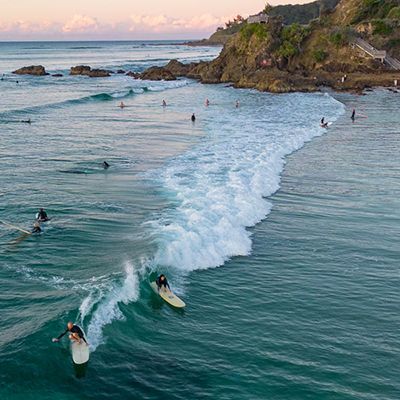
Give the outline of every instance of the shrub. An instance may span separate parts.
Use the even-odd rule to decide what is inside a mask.
[[[264,25],[255,23],[250,24],[246,23],[247,24],[244,24],[240,31],[241,38],[242,38],[248,41],[254,34],[257,38],[262,39],[266,39],[268,35],[267,29]]]
[[[303,41],[309,33],[309,28],[302,26],[297,23],[295,23],[290,25],[283,28],[281,34],[281,44],[277,51],[277,55],[288,59],[300,53],[300,46]]]
[[[356,24],[364,20],[375,18],[386,18],[391,10],[393,8],[399,5],[397,0],[363,0],[362,4],[358,9],[351,23]]]
[[[400,6],[396,6],[398,7],[393,7],[390,11],[388,15],[388,18],[398,20],[400,20]]]
[[[287,59],[288,59],[298,54],[299,52],[298,48],[288,41],[284,41],[281,45],[277,51],[277,54]]]
[[[376,35],[383,35],[383,36],[391,34],[393,32],[393,28],[389,25],[383,20],[382,19],[372,20],[373,32],[373,34]]]
[[[325,51],[321,49],[319,49],[314,51],[313,56],[315,60],[315,61],[320,62],[324,61],[328,56],[328,53]]]

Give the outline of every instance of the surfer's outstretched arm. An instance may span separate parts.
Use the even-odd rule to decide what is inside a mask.
[[[53,342],[58,342],[63,336],[67,334],[68,330],[68,328],[66,331],[61,334],[56,338],[53,339]]]

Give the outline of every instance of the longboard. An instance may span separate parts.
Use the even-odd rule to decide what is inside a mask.
[[[178,308],[182,308],[186,306],[186,304],[177,296],[170,290],[165,288],[164,287],[159,290],[155,281],[149,283],[155,293],[159,295],[166,302],[174,307]]]
[[[79,365],[88,362],[90,353],[88,344],[82,340],[78,343],[77,341],[71,341],[71,346],[72,358],[74,363]]]

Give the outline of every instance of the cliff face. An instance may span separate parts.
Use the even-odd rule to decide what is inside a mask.
[[[296,24],[283,26],[281,17],[274,18],[266,25],[244,23],[240,30],[227,41],[219,57],[214,61],[197,66],[192,74],[205,83],[231,82],[238,87],[252,87],[263,90],[284,92],[294,90],[315,90],[321,84],[337,87],[337,81],[345,74],[370,74],[381,75],[389,72],[385,66],[357,49],[352,45],[354,38],[362,35],[375,46],[388,50],[390,54],[397,55],[400,51],[400,7],[396,5],[400,0],[341,0],[333,12],[326,13],[318,20],[313,21],[307,26]],[[356,89],[367,85],[368,80],[358,77]],[[378,45],[386,43],[386,48]],[[380,81],[377,77],[371,80]],[[377,15],[383,17],[377,19]]]

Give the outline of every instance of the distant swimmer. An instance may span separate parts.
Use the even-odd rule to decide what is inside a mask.
[[[163,99],[162,104],[163,107],[166,107],[167,105],[166,101]]]
[[[194,122],[195,122],[196,118],[195,114],[193,113],[191,117],[191,121]]]
[[[104,169],[108,169],[110,167],[109,163],[106,162],[108,161],[103,161],[103,167]]]
[[[169,288],[167,289],[171,290],[169,284],[165,275],[161,274],[156,280],[156,283],[158,291],[162,289],[163,286],[165,289]]]
[[[36,213],[36,218],[39,222],[40,221],[44,222],[49,220],[48,216],[46,212],[43,208],[40,208],[37,214]]]
[[[320,126],[324,128],[327,128],[328,126],[328,122],[325,122],[325,121],[324,117],[323,117],[320,122]]]
[[[205,100],[205,105],[207,108],[210,104],[210,102],[208,98]]]
[[[240,103],[239,100],[236,100],[236,102],[235,107],[238,108],[240,107]]]
[[[70,332],[69,339],[76,342],[81,343],[82,339],[86,344],[88,344],[85,338],[84,334],[82,330],[78,325],[74,325],[72,322],[68,322],[66,330],[56,338],[51,339],[54,342],[59,342],[59,340],[69,332]]]
[[[354,123],[355,118],[355,114],[356,112],[354,108],[352,111],[351,118]]]
[[[39,222],[35,222],[32,230],[32,233],[41,233],[42,231],[41,227]]]
[[[122,100],[119,105],[119,106],[122,110],[125,106],[126,108],[126,106]]]

